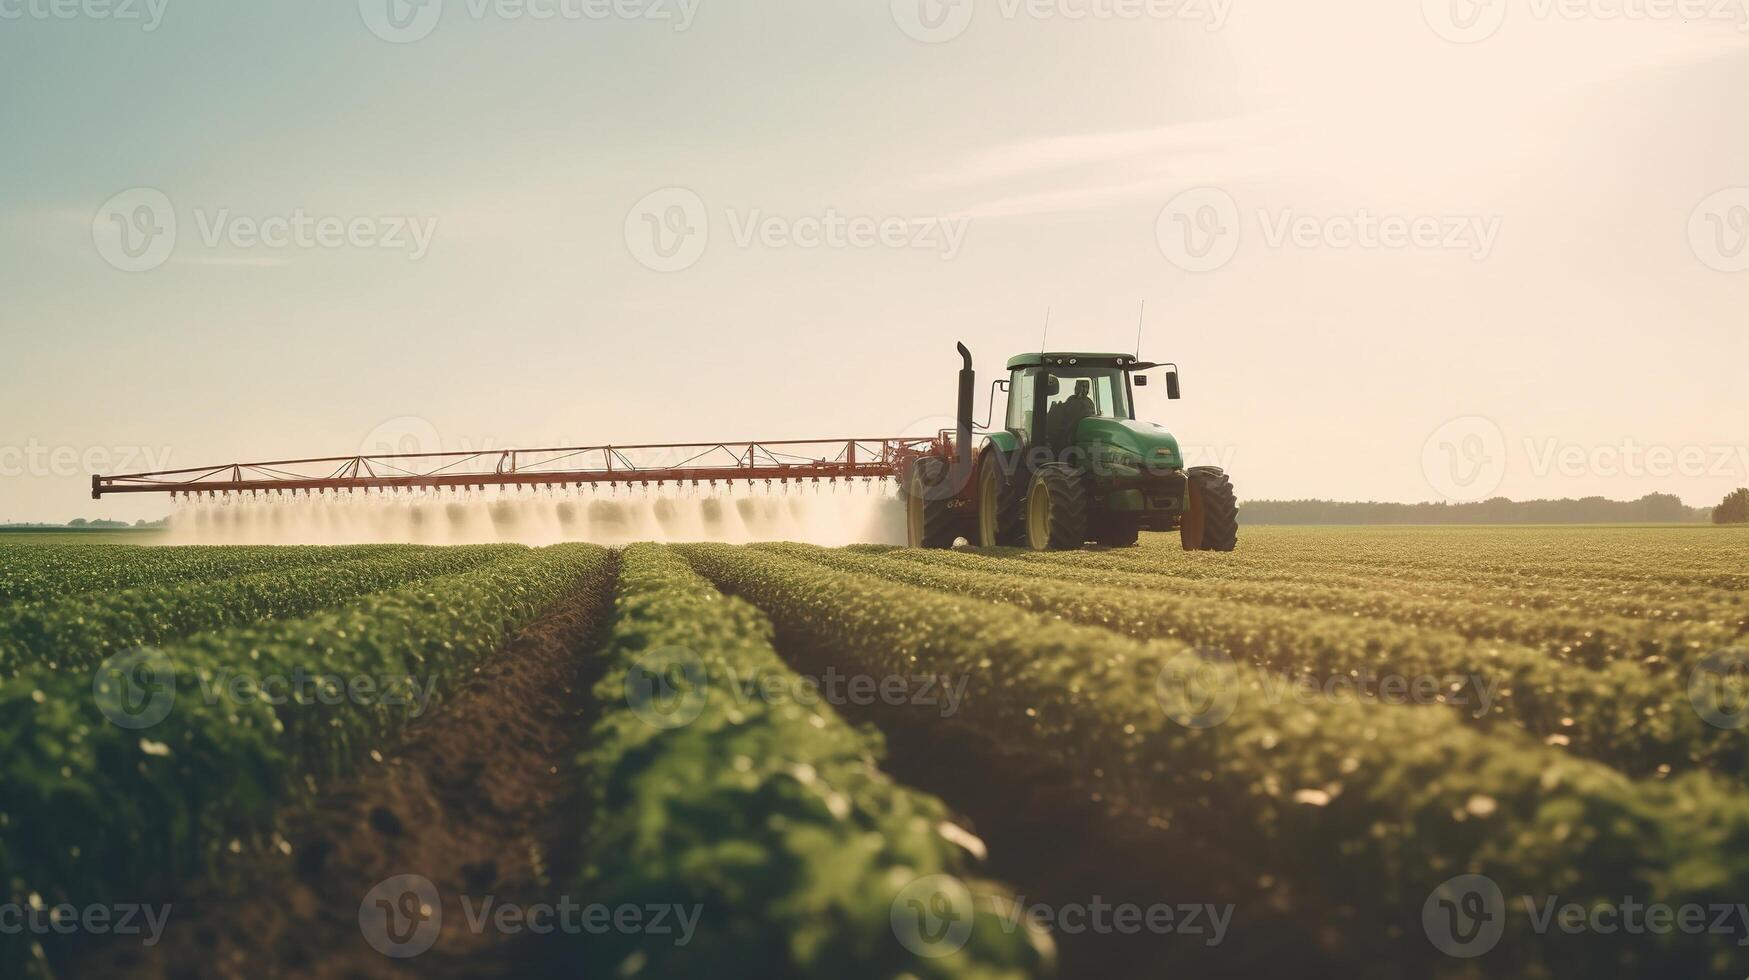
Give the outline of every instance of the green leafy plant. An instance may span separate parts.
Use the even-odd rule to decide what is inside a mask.
[[[639,544],[623,555],[614,627],[606,648],[607,672],[594,691],[602,713],[580,762],[587,782],[586,871],[577,888],[592,899],[613,906],[662,904],[700,910],[699,936],[683,947],[652,936],[608,935],[579,945],[589,975],[841,978],[845,977],[1012,978],[1039,975],[1049,963],[1048,941],[1029,927],[1007,928],[996,919],[1001,890],[968,878],[967,833],[953,827],[940,801],[896,786],[877,768],[882,744],[877,734],[851,728],[826,704],[747,695],[750,678],[794,678],[772,648],[770,625],[749,604],[724,597],[668,549]],[[893,922],[908,887],[939,874],[965,883],[970,904],[953,912],[971,917],[965,945],[937,957],[904,944]],[[672,714],[652,716],[654,698],[668,697]]]

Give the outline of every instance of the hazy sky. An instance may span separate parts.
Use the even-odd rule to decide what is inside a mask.
[[[1427,0],[1030,0],[253,0],[0,0],[0,521],[159,517],[165,500],[89,501],[89,473],[357,452],[386,440],[465,449],[541,444],[895,435],[926,431],[953,408],[956,339],[970,344],[986,372],[1037,344],[1049,308],[1053,349],[1129,349],[1146,299],[1146,356],[1183,365],[1185,401],[1150,387],[1140,406],[1205,458],[1229,464],[1242,496],[1413,500],[1674,492],[1700,506],[1749,481],[1749,124],[1749,18],[1736,0]]]

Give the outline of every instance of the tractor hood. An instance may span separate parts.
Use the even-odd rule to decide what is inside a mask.
[[[1076,429],[1076,442],[1096,452],[1103,444],[1141,457],[1153,467],[1182,468],[1184,464],[1177,439],[1164,427],[1154,423],[1134,420],[1095,417],[1082,420]]]

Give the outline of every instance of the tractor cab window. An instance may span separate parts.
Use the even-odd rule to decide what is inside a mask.
[[[1036,368],[1016,370],[1012,376],[1007,427],[1021,433],[1031,433],[1034,386],[1043,378],[1049,392],[1047,399],[1047,434],[1053,416],[1064,418],[1064,427],[1087,417],[1123,419],[1133,418],[1128,396],[1128,390],[1123,372],[1113,368],[1095,367],[1053,366],[1047,370]],[[1064,414],[1056,416],[1060,408]]]

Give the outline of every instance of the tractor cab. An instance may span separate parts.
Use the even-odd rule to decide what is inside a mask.
[[[1059,353],[1021,355],[1009,360],[1007,430],[1025,442],[1037,442],[1035,432],[1043,432],[1043,440],[1060,452],[1073,442],[1079,423],[1085,419],[1133,420],[1135,416],[1130,374],[1125,365],[1136,364],[1135,359],[1124,355]],[[1035,429],[1035,422],[1043,421],[1042,427]]]
[[[960,374],[958,429],[949,452],[916,460],[902,476],[912,545],[949,548],[961,537],[983,547],[1014,546],[1045,550],[1077,549],[1089,541],[1116,547],[1135,545],[1142,530],[1180,531],[1186,550],[1234,550],[1238,513],[1231,483],[1220,469],[1187,466],[1175,436],[1161,425],[1137,420],[1134,391],[1162,366],[1168,400],[1181,398],[1177,366],[1144,362],[1129,354],[1048,352],[1018,355],[1007,362],[1008,377],[992,385],[991,423],[995,421],[995,392],[1006,391],[1009,400],[1000,425],[974,426],[972,419],[975,379],[970,351],[959,345],[965,364]]]

